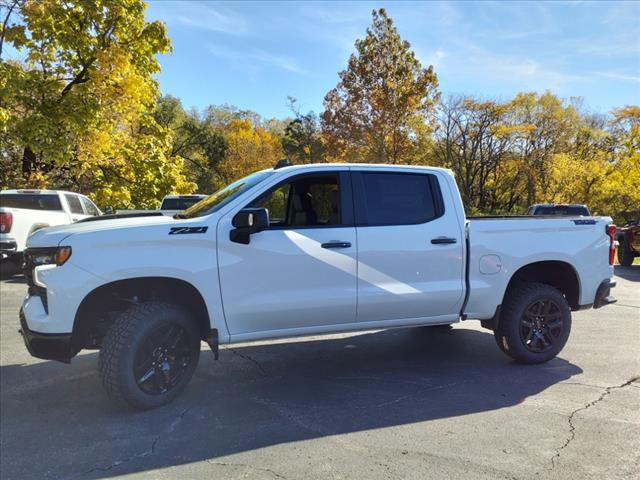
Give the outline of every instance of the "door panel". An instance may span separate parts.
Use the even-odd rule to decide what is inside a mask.
[[[251,236],[250,244],[244,245],[229,241],[230,222],[226,219],[219,228],[219,240],[218,253],[223,304],[228,327],[231,335],[278,329],[298,328],[354,322],[356,311],[356,241],[355,228],[341,228],[286,230],[267,230]],[[351,242],[351,247],[338,250],[323,249],[320,244],[336,240]]]
[[[234,335],[273,330],[307,328],[354,322],[356,314],[357,265],[356,260],[356,233],[352,218],[344,213],[345,193],[352,206],[350,184],[343,174],[338,191],[338,173],[334,175],[335,181],[332,188],[327,188],[327,174],[323,172],[322,179],[315,181],[312,174],[281,183],[249,203],[246,207],[270,209],[271,228],[251,236],[247,245],[232,242],[229,237],[235,211],[222,218],[218,226],[218,253],[221,291],[225,316],[230,333]]]
[[[396,174],[401,176],[393,179],[386,173],[367,181],[367,173],[354,174],[354,189],[356,196],[356,214],[358,242],[358,321],[368,321],[431,317],[458,313],[463,300],[463,247],[464,239],[454,211],[444,212],[445,207],[435,175],[411,174],[415,179],[407,178],[410,174]],[[424,195],[422,189],[429,189],[428,193]],[[372,223],[381,223],[384,225],[368,225]]]

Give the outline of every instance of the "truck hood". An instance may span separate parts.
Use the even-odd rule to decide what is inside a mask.
[[[70,236],[75,234],[95,232],[117,229],[141,227],[153,225],[179,225],[186,220],[177,220],[167,216],[142,216],[144,217],[122,218],[109,219],[75,223],[43,228],[33,233],[27,240],[27,247],[45,247],[58,246],[65,239]]]

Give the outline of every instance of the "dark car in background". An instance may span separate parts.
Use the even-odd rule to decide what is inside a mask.
[[[640,218],[638,218],[634,221],[629,221],[624,227],[618,227],[615,238],[618,242],[618,249],[617,253],[619,265],[628,266],[632,265],[635,257],[640,256]]]
[[[591,216],[589,209],[586,205],[578,204],[535,204],[530,206],[527,212],[527,215],[547,215],[570,216]]]

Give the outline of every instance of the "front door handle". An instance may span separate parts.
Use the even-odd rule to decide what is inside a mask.
[[[434,244],[454,244],[457,242],[456,238],[446,237],[439,237],[431,239],[431,243]]]
[[[333,242],[322,243],[321,246],[323,248],[328,248],[326,249],[335,248],[347,248],[351,247],[351,243],[349,242],[337,241],[331,241]]]

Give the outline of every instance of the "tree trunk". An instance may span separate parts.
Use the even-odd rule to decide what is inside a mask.
[[[28,146],[26,146],[23,151],[22,166],[22,172],[24,180],[28,180],[34,168],[36,161],[36,156],[32,149]]]

